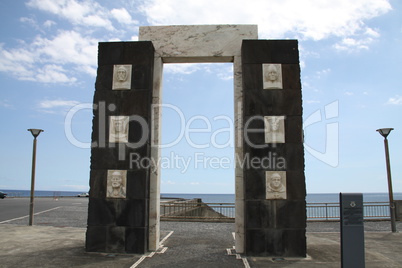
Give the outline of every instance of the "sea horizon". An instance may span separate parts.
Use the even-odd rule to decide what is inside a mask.
[[[161,198],[179,198],[188,199],[201,198],[203,202],[208,203],[235,203],[235,194],[226,193],[222,194],[216,193],[161,193]],[[306,200],[307,203],[339,203],[339,193],[307,193]],[[68,191],[46,190],[35,190],[35,197],[52,197],[56,196],[59,197],[61,196],[70,197],[76,196],[86,191]],[[387,192],[369,192],[365,193],[362,193],[364,202],[388,202],[389,196]],[[7,193],[9,197],[30,197],[30,190],[1,189],[0,191]],[[394,194],[394,200],[402,200],[402,193],[396,192]]]

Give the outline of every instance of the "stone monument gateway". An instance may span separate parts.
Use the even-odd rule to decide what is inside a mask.
[[[86,250],[92,252],[142,253],[159,249],[160,166],[151,165],[145,168],[133,164],[133,160],[158,159],[160,155],[161,115],[161,82],[164,63],[232,62],[234,71],[235,143],[236,165],[235,175],[236,197],[235,244],[237,253],[259,256],[283,256],[304,257],[306,253],[306,213],[303,140],[302,127],[302,103],[298,46],[297,40],[258,40],[257,25],[194,25],[190,26],[158,26],[140,27],[139,42],[109,42],[99,43],[98,58],[98,69],[94,95],[89,207],[86,240]]]

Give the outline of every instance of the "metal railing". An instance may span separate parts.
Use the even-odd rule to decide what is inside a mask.
[[[340,220],[340,214],[339,203],[307,203],[306,209],[307,215],[307,220]],[[390,215],[389,202],[364,202],[363,207],[363,211],[364,219],[368,220],[371,219],[389,219]]]
[[[340,217],[339,207],[339,203],[307,203],[306,206],[307,220],[326,220],[339,219]]]
[[[224,220],[234,220],[235,216],[235,203],[204,203],[199,199],[190,200],[171,202],[167,202],[161,203],[161,211],[160,209],[162,219],[197,219]]]
[[[233,221],[235,218],[235,203],[204,203],[199,199],[194,199],[192,200],[186,200],[171,202],[165,202],[161,203],[161,219],[172,219],[217,220],[224,220]],[[306,205],[307,221],[319,221],[340,220],[340,214],[339,203],[307,203]],[[363,204],[364,212],[364,219],[368,220],[371,219],[389,219],[390,215],[389,202],[366,202]]]

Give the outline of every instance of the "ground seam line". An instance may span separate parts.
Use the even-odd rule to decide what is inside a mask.
[[[24,216],[8,220],[0,222],[0,224],[1,224],[17,220],[29,217],[29,215],[25,215],[27,216]],[[47,212],[61,208],[62,207],[57,207],[43,211],[33,214],[33,215],[37,215]]]
[[[158,253],[161,254],[165,253],[168,248],[163,246],[163,244],[174,232],[175,231],[171,231],[168,235],[163,238],[163,240],[161,240],[159,244],[161,246],[158,248],[162,248],[160,252],[151,252],[151,253],[147,255],[143,255],[138,261],[133,264],[130,268],[134,268],[139,267],[137,266],[147,258],[150,258],[156,254],[154,253]]]
[[[228,255],[235,255],[236,257],[236,259],[240,259],[242,260],[245,267],[246,268],[250,268],[250,266],[248,262],[247,258],[246,258],[241,257],[241,255],[236,253],[237,254],[233,254],[231,251],[231,249],[227,249]],[[233,239],[235,240],[235,232],[232,232]],[[235,250],[235,247],[232,248]]]
[[[162,239],[159,244],[161,245],[159,246],[163,246],[163,243],[175,232],[173,231],[172,231]]]
[[[245,268],[250,268],[250,266],[246,258],[242,258]]]

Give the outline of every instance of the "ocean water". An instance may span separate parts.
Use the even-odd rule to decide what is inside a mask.
[[[65,196],[76,196],[84,192],[68,191],[43,191],[37,190],[39,191],[35,191],[35,197],[51,197],[58,196],[56,197]],[[30,197],[30,190],[4,190],[0,189],[1,192],[7,193],[8,197]]]
[[[166,194],[162,193],[160,198],[179,198],[188,199],[201,198],[204,203],[235,203],[235,195],[233,194],[170,194],[172,193]]]
[[[191,199],[196,198],[201,198],[204,203],[235,203],[235,194],[175,194],[171,193],[167,194],[162,193],[160,197],[172,198],[176,197],[177,198]],[[339,203],[339,193],[329,193],[323,194],[313,193],[311,194],[307,194],[306,201],[308,203]],[[363,193],[363,202],[388,202],[388,193]],[[394,200],[402,200],[402,193],[394,193]]]
[[[163,198],[182,198],[186,199],[201,198],[204,203],[235,203],[235,194],[184,194],[166,193],[162,193],[161,196]],[[325,193],[321,194],[317,193],[307,194],[306,199],[307,203],[339,203],[339,194],[335,193]],[[69,196],[76,196],[83,192],[73,191],[35,191],[35,197]],[[388,193],[363,193],[363,202],[388,202]],[[30,190],[4,190],[0,189],[0,191],[7,193],[9,197],[30,197]],[[394,193],[394,200],[402,200],[402,193]]]

